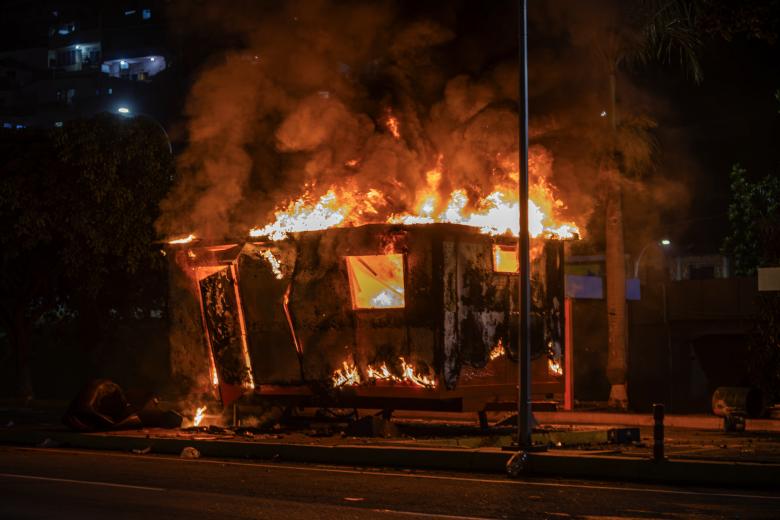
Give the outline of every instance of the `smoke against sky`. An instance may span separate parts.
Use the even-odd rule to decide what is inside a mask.
[[[382,217],[409,210],[416,201],[416,192],[427,184],[426,172],[438,167],[443,174],[436,187],[443,195],[461,187],[474,200],[501,184],[511,185],[517,166],[518,135],[515,3],[495,2],[489,12],[468,1],[433,9],[429,3],[379,2],[330,2],[322,0],[257,5],[253,1],[211,5],[189,12],[193,33],[209,26],[230,36],[231,48],[217,52],[195,80],[187,101],[189,143],[177,164],[178,184],[164,203],[158,228],[163,235],[186,232],[216,238],[245,234],[248,229],[270,221],[274,209],[307,192],[316,197],[337,185],[363,194],[375,189],[385,195],[371,205]],[[531,129],[531,173],[548,179],[566,204],[563,215],[584,225],[599,193],[598,161],[608,134],[606,119],[599,116],[607,101],[602,59],[597,46],[614,14],[614,2],[600,2],[601,12],[578,1],[536,2],[530,16],[532,37],[530,55]],[[620,117],[646,123],[644,130],[649,136],[653,125],[641,115],[655,109],[657,102],[623,78],[621,105],[636,108]],[[636,179],[632,184],[652,201],[676,204],[686,197],[679,185],[659,189]],[[649,169],[651,148],[638,149],[637,173]],[[398,137],[390,126],[397,119]]]

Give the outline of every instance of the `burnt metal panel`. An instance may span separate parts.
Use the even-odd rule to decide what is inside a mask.
[[[203,310],[203,314],[211,348],[217,368],[220,382],[238,386],[251,385],[252,375],[244,357],[244,333],[242,323],[240,304],[235,287],[235,274],[230,264],[222,269],[201,279],[199,285]]]
[[[300,383],[302,379],[300,360],[285,313],[285,297],[290,286],[296,263],[296,250],[293,244],[284,242],[266,244],[252,243],[244,245],[238,258],[239,286],[244,312],[249,353],[255,381],[278,384]]]

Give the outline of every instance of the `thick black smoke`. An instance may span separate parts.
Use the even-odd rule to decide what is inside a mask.
[[[176,17],[186,19],[193,35],[207,26],[227,34],[232,48],[218,53],[197,77],[187,101],[189,144],[178,163],[179,183],[164,203],[158,228],[163,235],[192,232],[214,238],[245,234],[249,228],[269,222],[275,207],[308,192],[317,197],[333,185],[349,187],[363,193],[374,188],[386,195],[376,206],[382,216],[413,209],[417,189],[426,185],[426,172],[437,166],[442,169],[441,193],[462,187],[474,198],[489,193],[497,184],[508,183],[517,167],[518,139],[515,2],[418,3],[418,2],[307,1],[276,3],[234,2],[194,7],[183,4]],[[599,192],[598,163],[609,141],[609,127],[601,114],[609,105],[603,56],[614,42],[606,37],[620,22],[619,2],[556,1],[532,3],[530,63],[532,174],[548,177],[568,206],[563,216],[584,223]],[[651,113],[658,104],[621,75],[621,117],[632,130],[621,135],[630,140],[628,164],[634,174],[648,172],[652,164],[652,121],[639,115]],[[653,200],[668,201],[669,189],[664,187],[659,195],[638,176],[631,186]],[[390,118],[398,120],[398,138],[391,129]],[[683,190],[674,189],[676,205]]]

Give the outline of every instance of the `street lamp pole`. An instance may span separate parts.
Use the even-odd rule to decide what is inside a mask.
[[[650,246],[655,245],[659,246],[666,247],[670,246],[671,241],[667,239],[663,239],[659,241],[652,241],[647,243],[642,249],[636,259],[634,265],[634,278],[639,278],[639,269],[641,260],[647,250]]]
[[[519,279],[519,312],[518,351],[518,419],[517,446],[521,449],[531,447],[531,435],[532,423],[531,419],[530,342],[530,237],[528,225],[528,203],[529,193],[528,170],[528,84],[527,47],[527,0],[520,0],[518,7],[519,61],[519,132],[520,136],[518,189],[519,195],[519,228],[518,247]]]
[[[140,116],[146,117],[156,124],[156,125],[163,133],[167,141],[168,146],[170,155],[173,155],[171,141],[169,136],[167,132],[161,123],[157,119],[147,113],[135,113],[135,117]],[[122,115],[127,117],[131,117],[131,110],[124,106],[117,108],[117,112]]]

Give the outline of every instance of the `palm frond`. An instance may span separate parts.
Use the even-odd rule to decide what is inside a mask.
[[[643,0],[634,18],[642,42],[629,57],[632,62],[644,64],[655,61],[667,64],[676,64],[698,84],[703,78],[703,71],[698,57],[703,46],[703,42],[697,28],[696,20],[699,10],[699,0]]]

